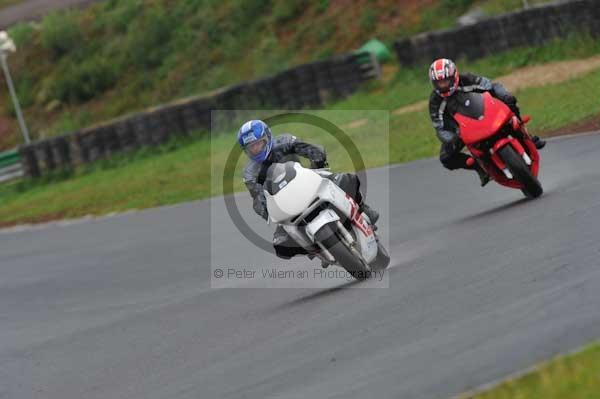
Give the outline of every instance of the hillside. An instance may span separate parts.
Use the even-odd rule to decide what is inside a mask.
[[[283,2],[267,0],[185,0],[108,0],[83,10],[69,10],[52,13],[39,23],[18,25],[9,30],[18,45],[18,52],[9,59],[28,124],[35,139],[63,133],[129,112],[175,99],[205,92],[230,84],[276,72],[292,65],[355,49],[371,37],[376,37],[390,44],[396,38],[427,30],[451,26],[458,15],[475,6],[480,6],[492,13],[521,7],[521,0],[459,0],[406,0],[401,2],[389,0],[290,0]],[[0,149],[11,147],[19,143],[19,136],[15,134],[17,123],[4,85],[0,86]]]

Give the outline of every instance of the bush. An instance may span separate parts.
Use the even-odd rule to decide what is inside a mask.
[[[56,58],[60,57],[74,49],[78,44],[82,32],[78,24],[74,13],[67,11],[52,12],[44,18],[42,22],[41,38],[42,44],[45,48],[51,51]]]
[[[475,0],[442,0],[435,3],[435,5],[424,10],[421,15],[420,25],[413,27],[413,33],[423,31],[428,31],[432,29],[439,29],[448,28],[456,25],[456,19],[461,15],[468,11],[475,3]]]
[[[286,1],[280,1],[276,2],[273,8],[273,16],[276,23],[283,23],[288,21],[297,16],[307,4],[307,0],[288,0]]]
[[[54,98],[70,103],[77,103],[84,102],[102,93],[116,83],[118,77],[117,68],[115,64],[101,58],[87,59],[78,64],[70,64],[62,70],[55,82],[51,90]]]
[[[170,40],[176,25],[176,21],[172,16],[168,15],[163,8],[152,8],[144,18],[130,27],[128,31],[128,43],[127,47],[128,55],[132,62],[137,65],[146,68],[153,68],[162,64],[163,60],[170,52]]]
[[[18,23],[9,29],[9,35],[14,41],[17,47],[23,46],[24,45],[31,41],[32,36],[33,32],[33,29],[30,23]]]
[[[34,103],[34,82],[29,76],[24,76],[15,81],[15,87],[18,100],[20,105],[22,109],[26,108],[30,106]],[[8,112],[11,117],[16,118],[16,112],[12,98],[6,103]]]
[[[322,13],[323,13],[328,9],[329,5],[329,0],[320,0],[317,5],[316,8],[317,12]]]
[[[327,39],[328,39],[334,35],[337,29],[335,22],[331,21],[327,21],[329,22],[323,24],[319,27],[317,27],[314,31],[316,35],[317,43],[326,43]]]
[[[378,20],[378,11],[369,7],[365,12],[361,15],[359,23],[361,30],[366,31],[373,31],[376,27]]]
[[[99,22],[113,32],[120,34],[127,32],[129,26],[138,15],[143,7],[143,5],[140,1],[134,0],[130,0],[122,3],[116,3],[105,13],[99,13],[99,15],[105,17]],[[110,7],[110,4],[106,2],[106,7]]]
[[[238,0],[233,2],[234,8],[229,18],[231,18],[235,25],[235,31],[246,31],[248,25],[258,22],[265,11],[270,7],[270,0]]]

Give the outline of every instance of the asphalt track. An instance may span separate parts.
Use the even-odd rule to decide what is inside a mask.
[[[70,225],[0,233],[0,398],[195,398],[446,398],[523,369],[559,353],[567,352],[600,336],[600,134],[553,140],[544,152],[541,179],[547,192],[539,201],[522,201],[520,192],[492,185],[479,189],[475,174],[445,172],[435,159],[371,171],[369,178],[370,203],[385,208],[388,169],[391,182],[390,211],[382,214],[381,233],[388,238],[393,259],[388,288],[351,289],[361,284],[339,284],[323,289],[210,288],[211,266],[277,264],[277,260],[247,243],[227,220],[221,198]],[[260,231],[268,236],[270,227],[259,224]],[[298,267],[315,267],[298,259]],[[247,206],[246,195],[238,199]]]
[[[60,9],[77,7],[82,8],[103,0],[23,0],[15,4],[4,8],[0,12],[0,28],[5,29],[17,23],[27,21],[40,19],[47,14]]]

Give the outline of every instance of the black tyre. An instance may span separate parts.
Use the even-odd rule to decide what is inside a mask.
[[[376,258],[371,262],[370,266],[372,270],[381,270],[386,269],[390,262],[390,258],[389,254],[383,245],[379,241],[379,239],[377,239],[378,248],[378,252]]]
[[[349,273],[358,280],[363,280],[369,277],[370,273],[371,273],[360,260],[345,245],[338,235],[337,228],[338,227],[331,223],[323,226],[315,235],[315,239],[323,244],[329,251],[339,264]]]
[[[523,184],[522,192],[529,198],[537,198],[543,194],[543,189],[538,179],[532,175],[530,169],[523,159],[510,145],[506,145],[499,150],[499,154],[506,164],[511,173],[513,174],[514,178]]]

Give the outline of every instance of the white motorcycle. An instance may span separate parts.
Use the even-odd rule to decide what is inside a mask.
[[[367,215],[358,211],[359,207],[355,200],[331,180],[332,173],[325,169],[307,169],[297,162],[289,162],[270,165],[263,184],[269,218],[269,221],[281,225],[290,236],[294,240],[310,254],[318,256],[328,264],[336,264],[344,268],[356,279],[367,279],[372,272],[382,270],[388,266],[390,259],[389,254],[380,242]]]

